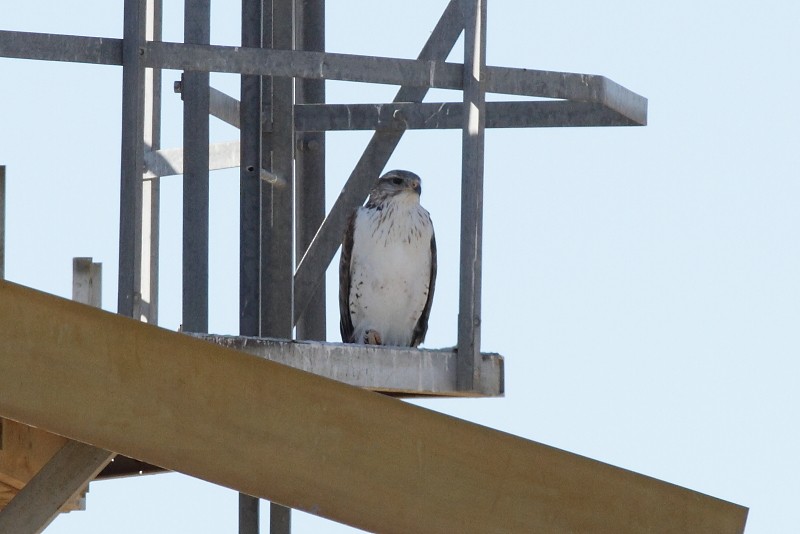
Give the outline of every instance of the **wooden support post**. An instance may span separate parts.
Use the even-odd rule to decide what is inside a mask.
[[[76,441],[68,440],[65,444],[34,478],[30,480],[0,513],[0,532],[19,534],[37,534],[43,531],[59,513],[64,504],[85,489],[87,482],[93,479],[114,456],[111,452]]]
[[[0,280],[5,278],[5,244],[6,194],[6,166],[0,164]]]
[[[72,296],[73,300],[99,308],[102,304],[102,264],[93,262],[91,258],[79,258],[73,258],[73,283]]]
[[[464,79],[463,100],[465,109],[462,142],[461,238],[460,261],[460,283],[458,329],[458,387],[463,390],[472,390],[480,380],[476,375],[480,369],[481,266],[484,151],[485,100],[485,73],[486,0],[462,0],[465,24],[464,57]]]

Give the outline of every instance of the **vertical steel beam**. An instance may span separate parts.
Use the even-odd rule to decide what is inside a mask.
[[[481,300],[482,197],[483,193],[485,105],[485,76],[486,0],[462,0],[465,28],[464,51],[464,81],[463,100],[465,109],[462,142],[461,240],[460,257],[460,288],[458,326],[458,362],[457,377],[459,390],[472,390],[479,379]]]
[[[293,318],[292,310],[294,261],[293,181],[294,135],[293,118],[294,88],[293,78],[272,78],[271,117],[272,126],[271,171],[283,180],[283,185],[264,184],[262,188],[261,247],[262,251],[261,331],[261,336],[292,338]],[[293,0],[273,0],[272,48],[290,51],[294,47],[293,26]]]
[[[271,95],[268,99],[271,111],[272,133],[270,141],[271,157],[271,171],[283,180],[283,185],[262,184],[261,248],[261,336],[291,339],[293,330],[294,220],[294,155],[295,137],[293,120],[294,82],[293,78],[272,78],[265,88],[271,86]],[[283,50],[294,50],[294,0],[271,0],[272,12],[265,20],[262,39],[263,46]],[[291,509],[272,503],[270,507],[270,534],[289,534],[291,530]]]
[[[241,75],[240,131],[240,335],[258,336],[260,321],[260,274],[260,211],[261,121],[261,76]],[[242,0],[242,47],[261,48],[262,28],[262,0]]]
[[[295,195],[296,229],[296,258],[302,258],[325,217],[325,132],[303,132],[298,134],[295,161],[296,188]],[[325,0],[296,0],[295,11],[296,44],[299,49],[311,51],[325,51]],[[326,319],[325,282],[323,278],[312,297],[309,304],[297,321],[297,339],[326,340]],[[325,80],[302,79],[296,81],[296,103],[316,104],[325,102]]]
[[[145,0],[124,0],[124,21],[122,55],[123,70],[122,79],[121,183],[120,198],[118,313],[133,317],[140,294],[141,237],[142,177],[144,169],[144,90],[146,23]]]
[[[241,75],[240,132],[240,335],[258,336],[260,332],[260,232],[261,188],[260,174],[262,155],[262,80],[260,76]],[[262,29],[264,12],[268,10],[271,16],[271,7],[261,0],[242,0],[242,47],[260,48],[262,44]],[[260,499],[239,493],[239,534],[258,534],[260,529]]]
[[[135,314],[137,319],[153,324],[158,324],[159,243],[160,225],[160,178],[142,181],[142,239],[141,262],[141,294]],[[149,69],[145,69],[144,119],[144,142],[146,150],[160,150],[161,126],[161,69]],[[162,0],[146,0],[146,40],[151,41],[160,41],[162,37]]]
[[[186,71],[183,76],[182,94],[184,103],[183,137],[184,141],[183,216],[183,330],[190,332],[206,332],[208,328],[209,200],[209,72]],[[210,0],[186,0],[184,11],[184,39],[187,44],[210,44]]]

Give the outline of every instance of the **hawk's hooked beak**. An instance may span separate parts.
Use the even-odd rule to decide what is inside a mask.
[[[416,192],[419,195],[421,195],[421,185],[420,180],[414,179],[412,180],[411,181],[411,187],[415,193]]]

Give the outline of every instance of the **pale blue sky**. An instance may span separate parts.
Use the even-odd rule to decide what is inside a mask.
[[[418,401],[421,405],[748,506],[748,534],[794,533],[800,520],[800,386],[800,247],[800,198],[798,134],[800,74],[795,64],[800,47],[800,3],[785,1],[489,2],[487,62],[494,65],[602,74],[649,99],[649,126],[642,128],[504,130],[487,131],[483,300],[483,349],[506,356],[505,399]],[[7,276],[10,280],[69,297],[72,256],[92,256],[104,266],[104,308],[116,310],[120,92],[120,68],[0,59],[0,164],[8,165]],[[236,532],[237,493],[180,475],[171,474],[92,484],[86,511],[58,517],[47,533]],[[409,132],[388,167],[413,169],[426,181],[423,202],[434,218],[440,252],[440,270],[427,347],[453,346],[456,339],[460,133]],[[328,47],[329,51],[415,58],[446,2],[328,1]],[[212,174],[211,331],[237,332],[238,173],[227,171]],[[105,0],[4,2],[0,2],[1,29],[121,37],[123,2]],[[180,322],[180,179],[163,179],[161,325],[174,330]],[[367,133],[328,134],[329,197],[332,201],[369,138]],[[214,1],[211,39],[218,44],[239,44],[238,2]],[[163,147],[181,145],[181,104],[170,88],[180,73],[167,70],[165,78]],[[395,87],[328,83],[331,102],[380,102],[392,99]],[[182,1],[165,0],[165,40],[182,39]],[[295,533],[354,531],[349,528],[295,513]],[[330,271],[328,340],[338,341],[334,271]],[[212,75],[213,85],[237,96],[237,77]],[[232,140],[236,131],[213,120],[212,141]],[[458,94],[434,90],[428,100],[457,100]]]

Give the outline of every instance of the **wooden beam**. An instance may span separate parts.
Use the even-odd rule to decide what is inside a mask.
[[[0,513],[0,532],[20,534],[37,534],[43,531],[59,513],[65,502],[76,497],[86,487],[86,481],[94,478],[111,459],[114,453],[75,441],[69,440],[42,469],[22,489]]]
[[[67,441],[66,438],[10,420],[3,420],[6,446],[0,453],[0,483],[5,487],[4,491],[0,491],[0,510],[4,509],[18,492],[30,481]],[[84,499],[79,495],[66,502],[60,511],[84,510]]]
[[[75,257],[73,260],[73,300],[96,307],[101,307],[102,269],[102,264],[93,262],[91,257]]]
[[[6,200],[6,166],[0,164],[0,279],[5,279],[5,222]],[[0,440],[0,448],[2,448],[2,443]]]
[[[747,509],[657,480],[258,358],[9,283],[0,281],[0,415],[88,443],[370,531],[391,532],[660,532],[742,533]]]

